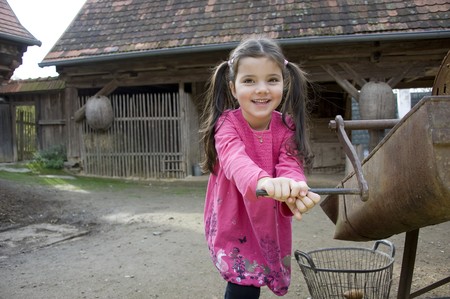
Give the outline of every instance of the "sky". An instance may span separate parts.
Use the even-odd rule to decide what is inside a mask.
[[[40,47],[36,46],[29,46],[23,56],[23,63],[14,72],[12,79],[20,79],[43,78],[51,76],[59,76],[54,66],[41,68],[38,65],[47,54],[72,21],[86,0],[7,0],[13,11],[23,26],[37,39],[43,44]]]

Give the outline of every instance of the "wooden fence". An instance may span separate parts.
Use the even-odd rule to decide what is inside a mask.
[[[105,131],[92,130],[84,121],[82,128],[82,162],[85,173],[89,175],[128,178],[184,178],[186,174],[186,166],[181,141],[181,121],[182,117],[179,94],[175,92],[160,94],[135,94],[113,95],[109,96],[114,111],[114,120],[110,128]],[[80,106],[86,103],[89,97],[80,97]]]

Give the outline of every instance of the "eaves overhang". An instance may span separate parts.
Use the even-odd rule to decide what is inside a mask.
[[[430,39],[445,39],[450,38],[450,30],[438,30],[434,31],[410,32],[401,32],[365,34],[326,36],[314,36],[280,39],[276,41],[282,46],[293,46],[330,44],[339,43],[347,43],[368,42],[425,40]],[[227,43],[215,44],[191,46],[168,48],[150,50],[134,52],[125,52],[110,54],[104,54],[96,56],[79,57],[59,59],[44,61],[38,64],[40,67],[53,66],[64,66],[90,63],[107,62],[113,60],[129,59],[147,57],[153,57],[167,55],[201,53],[215,51],[229,51],[236,47],[239,42],[229,42]]]
[[[6,40],[8,41],[26,45],[29,46],[40,46],[42,45],[41,41],[34,39],[33,39],[22,37],[17,36],[1,32],[0,33],[0,39]]]

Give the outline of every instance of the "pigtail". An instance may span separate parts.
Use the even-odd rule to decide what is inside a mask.
[[[305,73],[295,64],[285,61],[285,68],[286,72],[285,81],[285,98],[281,110],[283,117],[284,122],[286,115],[291,115],[295,126],[294,143],[296,148],[294,152],[298,155],[298,157],[303,163],[305,168],[311,168],[313,163],[313,156],[308,136],[308,120],[307,105],[309,101],[308,90],[308,80]]]
[[[214,136],[217,122],[219,118],[225,110],[234,108],[235,104],[234,102],[228,86],[229,82],[228,74],[230,70],[229,62],[223,62],[216,67],[213,75],[208,83],[206,95],[206,101],[202,118],[201,138],[204,146],[205,156],[201,164],[201,167],[204,172],[209,172],[213,173],[214,166],[217,158],[217,153],[215,147],[215,141]]]

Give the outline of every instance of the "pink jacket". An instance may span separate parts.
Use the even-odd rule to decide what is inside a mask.
[[[260,287],[266,285],[276,294],[280,296],[286,294],[290,283],[292,239],[292,213],[284,203],[268,198],[257,198],[255,194],[258,179],[265,177],[288,177],[298,181],[305,180],[303,168],[295,157],[287,153],[286,142],[290,141],[293,132],[283,124],[280,112],[273,112],[270,128],[265,131],[254,131],[244,119],[240,109],[226,111],[218,121],[215,136],[215,143],[218,155],[218,162],[215,167],[215,174],[210,175],[206,196],[204,217],[206,238],[213,262],[225,280],[242,285],[250,285]]]

